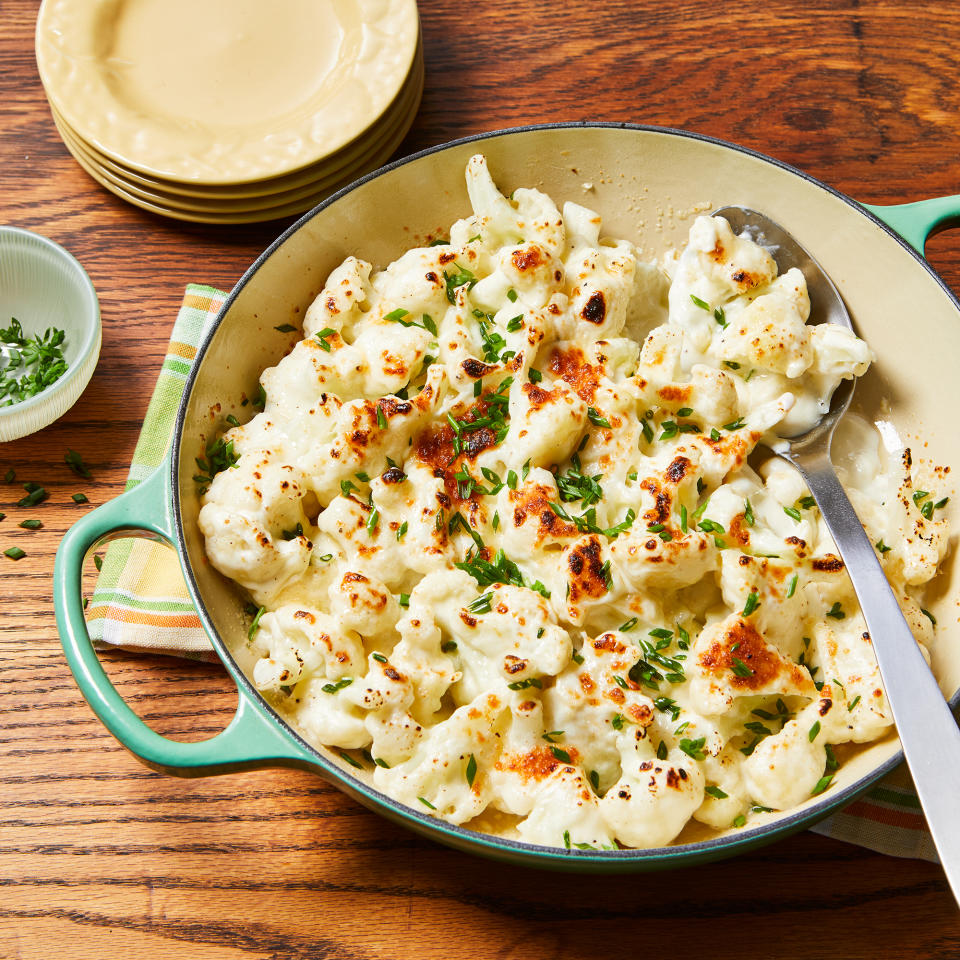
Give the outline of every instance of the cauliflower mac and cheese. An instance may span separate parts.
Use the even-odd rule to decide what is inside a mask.
[[[481,155],[465,171],[473,214],[452,225],[448,241],[410,250],[382,271],[353,256],[333,271],[304,319],[302,340],[262,378],[264,412],[228,432],[234,463],[214,476],[198,518],[213,566],[248,591],[258,612],[249,633],[255,685],[307,739],[370,771],[376,788],[417,810],[456,824],[498,823],[497,830],[532,844],[585,848],[646,847],[671,843],[692,818],[717,829],[743,825],[758,811],[788,809],[829,787],[841,744],[874,740],[892,726],[866,628],[842,562],[799,473],[773,457],[755,469],[747,460],[764,437],[795,434],[815,424],[840,380],[865,373],[872,351],[847,328],[810,324],[805,279],[795,268],[780,277],[769,253],[718,218],[697,217],[684,250],[659,265],[642,261],[631,241],[602,237],[599,215],[573,202],[561,208],[535,188],[500,194]],[[883,470],[876,436],[850,492],[919,643],[933,637],[916,590],[933,576],[947,546],[936,494],[914,489],[909,452]]]

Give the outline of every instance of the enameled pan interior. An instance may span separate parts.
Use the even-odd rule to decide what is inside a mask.
[[[918,455],[960,468],[960,435],[954,422],[959,390],[954,358],[960,355],[960,315],[955,299],[917,255],[849,200],[788,168],[728,145],[671,130],[582,125],[533,128],[473,139],[402,162],[350,189],[305,217],[259,260],[235,289],[191,379],[178,426],[175,448],[183,559],[200,612],[220,640],[221,655],[231,651],[243,669],[247,634],[240,594],[207,564],[196,522],[199,504],[192,476],[205,439],[222,429],[228,413],[248,420],[250,407],[241,402],[255,395],[261,370],[276,363],[289,347],[290,337],[273,329],[287,322],[297,326],[331,270],[350,254],[381,267],[470,211],[462,172],[472,153],[483,152],[502,191],[532,185],[548,193],[559,204],[569,199],[601,212],[605,234],[630,238],[651,258],[682,242],[695,215],[731,203],[762,210],[794,234],[829,273],[845,299],[858,330],[873,347],[878,361],[857,388],[855,406],[867,416],[891,419]],[[951,695],[960,688],[960,623],[956,608],[958,565],[948,558],[929,605],[938,619],[935,664],[943,689]],[[834,799],[888,763],[898,750],[892,735],[855,751],[840,770],[830,791]],[[685,842],[717,835],[694,825],[681,836]],[[809,801],[804,809],[827,805],[831,797]]]

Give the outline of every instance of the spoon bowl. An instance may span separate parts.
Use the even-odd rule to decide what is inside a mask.
[[[960,822],[955,814],[956,799],[960,794],[960,729],[901,611],[874,548],[839,481],[829,455],[834,429],[852,401],[855,379],[844,380],[833,393],[830,406],[813,428],[799,435],[770,441],[768,447],[799,470],[817,503],[851,579],[868,630],[901,744],[943,867],[956,899],[960,902]],[[836,287],[817,262],[788,232],[760,212],[732,205],[713,212],[727,220],[736,234],[745,234],[771,252],[780,273],[797,266],[805,275],[811,304],[810,323],[833,322],[853,329],[851,318]]]

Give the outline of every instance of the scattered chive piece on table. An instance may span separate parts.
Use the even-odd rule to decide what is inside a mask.
[[[69,468],[77,475],[89,480],[93,479],[92,474],[80,455],[72,449],[68,449],[67,453],[64,454],[64,461]]]
[[[33,530],[40,529],[42,526],[42,522],[37,519],[28,519],[21,522],[19,526],[23,528]]]
[[[19,560],[26,556],[25,551],[18,547],[10,547],[3,552],[5,556],[13,560]]]

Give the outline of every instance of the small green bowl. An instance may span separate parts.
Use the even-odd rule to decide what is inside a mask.
[[[101,322],[99,304],[93,284],[83,267],[69,252],[51,240],[26,230],[9,226],[0,226],[0,328],[8,327],[12,318],[19,320],[27,337],[42,333],[49,327],[61,328],[66,334],[62,348],[68,367],[61,377],[36,396],[7,406],[0,406],[0,442],[10,441],[36,432],[66,413],[77,400],[89,381],[98,361],[101,343]]]

